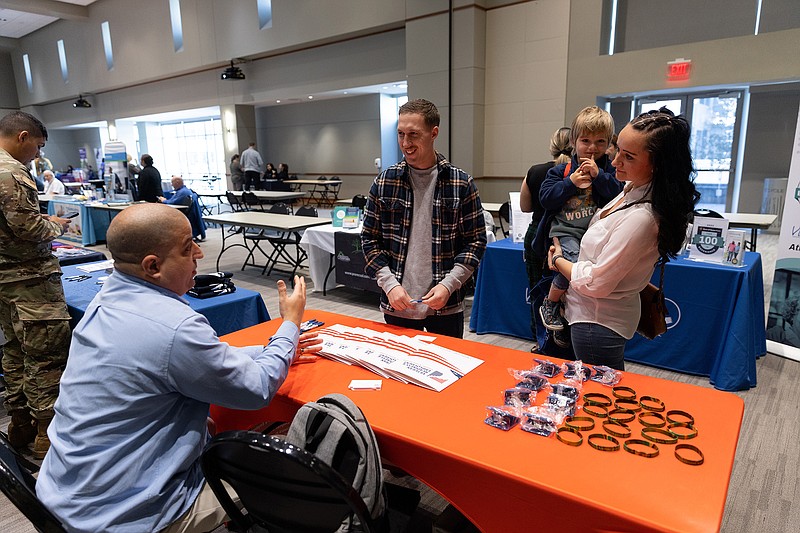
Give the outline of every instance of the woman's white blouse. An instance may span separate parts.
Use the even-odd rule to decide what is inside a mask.
[[[629,182],[622,193],[595,214],[581,242],[578,260],[573,266],[570,287],[566,294],[566,317],[569,323],[596,323],[609,328],[627,339],[633,338],[640,316],[639,292],[649,282],[659,255],[657,245],[658,225],[650,203],[644,203],[614,212],[601,219],[603,214],[608,211],[624,196],[623,205],[650,198],[649,184],[635,189]]]

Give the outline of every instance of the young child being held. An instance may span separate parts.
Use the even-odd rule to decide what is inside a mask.
[[[572,160],[566,164],[558,165],[550,169],[540,189],[540,201],[546,212],[537,229],[534,246],[538,253],[546,255],[547,250],[555,237],[560,240],[563,257],[574,263],[578,257],[580,241],[596,211],[604,206],[621,192],[624,184],[615,179],[615,170],[606,152],[614,131],[614,123],[610,114],[596,106],[589,106],[579,112],[572,124],[570,140],[574,148]],[[564,331],[565,325],[561,312],[561,298],[569,286],[569,281],[559,273],[554,278],[548,295],[540,309],[540,315],[546,328],[556,332]],[[555,344],[563,347],[570,346],[567,335],[554,335]]]

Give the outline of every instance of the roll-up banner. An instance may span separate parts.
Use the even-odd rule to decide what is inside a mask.
[[[798,118],[792,152],[790,167],[773,281],[767,324],[767,348],[769,352],[800,361],[800,112]]]

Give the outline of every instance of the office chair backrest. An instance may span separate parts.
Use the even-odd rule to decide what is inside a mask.
[[[359,208],[363,210],[366,205],[368,200],[365,195],[360,194],[354,196],[351,202],[351,206]]]
[[[48,533],[61,533],[65,531],[58,519],[45,507],[37,497],[35,491],[35,480],[32,473],[38,470],[37,466],[20,456],[11,446],[6,438],[0,433],[0,489],[6,496],[28,519],[38,531]]]
[[[346,518],[354,512],[365,532],[376,531],[375,524],[359,494],[334,469],[301,448],[276,437],[248,431],[229,431],[216,436],[207,445],[201,457],[201,467],[208,483],[228,515],[243,531],[255,523],[267,528],[271,533],[292,532],[335,532]],[[235,490],[246,512],[246,516],[235,506],[220,480],[225,481]]]
[[[309,205],[304,205],[297,209],[295,213],[296,217],[297,216],[318,217],[318,211],[316,207]]]
[[[280,202],[272,205],[270,209],[269,208],[269,213],[280,214],[291,214],[291,210],[287,204]]]

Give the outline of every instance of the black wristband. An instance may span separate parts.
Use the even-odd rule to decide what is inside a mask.
[[[559,254],[558,255],[554,255],[551,261],[551,270],[558,272],[558,270],[555,264],[557,259],[561,258],[562,259],[564,258],[563,255]]]

